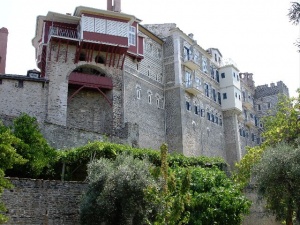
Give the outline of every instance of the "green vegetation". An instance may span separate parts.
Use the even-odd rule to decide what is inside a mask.
[[[0,122],[0,197],[4,190],[4,188],[11,188],[12,186],[10,182],[6,179],[4,177],[4,173],[7,169],[11,169],[14,165],[19,165],[23,164],[27,162],[22,156],[18,154],[14,146],[14,145],[19,143],[22,141],[21,140],[15,137],[12,133],[10,129],[6,127]],[[4,205],[0,199],[0,224],[6,222],[8,218],[2,214],[6,211],[6,209]]]
[[[191,166],[180,167],[176,165],[169,166],[168,159],[167,146],[162,144],[161,151],[161,166],[151,165],[147,159],[142,160],[122,154],[117,156],[115,160],[101,159],[90,163],[88,167],[89,188],[87,193],[84,197],[81,207],[81,224],[100,224],[103,222],[107,224],[152,224],[156,225],[165,224],[172,225],[185,224],[194,225],[198,224],[203,225],[220,224],[225,225],[236,225],[241,224],[243,214],[247,213],[251,204],[241,193],[237,187],[226,175],[225,173],[215,166],[211,168],[206,168]]]
[[[300,147],[296,148],[285,143],[281,143],[274,147],[267,148],[263,153],[260,161],[253,167],[253,175],[254,175],[259,194],[266,200],[268,209],[269,209],[276,215],[276,219],[280,221],[285,220],[287,225],[292,225],[295,214],[299,223],[300,204]]]
[[[236,182],[240,183],[241,187],[245,187],[249,183],[251,175],[251,169],[256,163],[260,161],[262,154],[266,148],[270,147],[274,147],[281,142],[285,142],[290,145],[295,147],[299,145],[300,131],[300,122],[298,122],[298,118],[300,106],[300,89],[298,89],[298,98],[289,98],[285,96],[280,96],[279,101],[274,112],[277,114],[273,115],[267,116],[263,118],[264,129],[262,135],[264,141],[262,145],[247,149],[247,153],[240,162],[236,164],[236,170],[234,176]]]
[[[281,97],[276,108],[276,114],[263,118],[264,126],[264,130],[262,135],[265,140],[262,145],[247,149],[247,153],[243,158],[236,166],[236,172],[234,176],[236,182],[243,188],[250,182],[252,177],[258,189],[258,192],[266,202],[266,206],[276,217],[278,221],[285,220],[286,225],[292,225],[294,221],[300,222],[300,184],[299,180],[300,170],[300,151],[299,147],[300,139],[300,122],[298,118],[300,113],[300,89],[298,89],[298,98],[293,98]]]
[[[13,127],[0,126],[0,162],[2,167],[0,171],[0,191],[11,186],[9,182],[4,179],[4,174],[22,177],[34,177],[47,179],[80,180],[89,180],[89,187],[81,205],[81,224],[99,224],[104,221],[108,224],[167,224],[171,225],[184,224],[197,224],[208,225],[212,224],[237,225],[241,223],[243,214],[248,212],[251,203],[243,196],[237,187],[225,172],[227,168],[226,164],[221,158],[197,157],[186,157],[180,154],[169,155],[167,145],[162,145],[161,152],[149,149],[136,149],[128,146],[97,141],[80,147],[57,151],[50,147],[39,131],[37,121],[25,114],[23,114],[14,121]],[[1,205],[0,212],[5,212],[5,208]],[[2,222],[7,219],[0,214]]]

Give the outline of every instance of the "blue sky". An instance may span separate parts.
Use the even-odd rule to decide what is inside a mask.
[[[179,28],[186,33],[193,33],[199,45],[205,49],[211,47],[218,48],[225,58],[233,59],[241,72],[250,72],[254,74],[255,85],[261,85],[281,80],[288,86],[291,95],[295,96],[295,91],[300,85],[300,55],[294,45],[296,39],[300,37],[300,26],[294,26],[289,21],[287,15],[290,4],[289,0],[186,0],[182,1],[176,0],[122,0],[122,12],[134,15],[142,20],[142,24],[157,23],[176,23]],[[1,2],[0,15],[0,27],[8,27],[9,33],[6,74],[26,74],[27,70],[36,68],[35,59],[35,52],[31,42],[35,33],[36,19],[37,15],[46,15],[48,11],[63,13],[73,13],[76,6],[87,6],[106,10],[106,0],[87,0],[83,1],[75,0],[53,0],[49,1],[39,0],[10,0]]]

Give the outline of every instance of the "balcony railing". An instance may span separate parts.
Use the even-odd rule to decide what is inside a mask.
[[[49,34],[49,38],[50,40],[50,36],[57,36],[61,37],[74,39],[78,39],[78,35],[77,30],[64,28],[56,27],[50,27]]]
[[[200,64],[199,60],[196,55],[192,54],[188,54],[190,55],[186,55],[184,56],[184,60],[183,64],[192,70],[196,70],[198,68]]]
[[[190,80],[191,81],[187,81],[185,84],[185,90],[190,93],[194,95],[196,95],[200,93],[201,93],[201,85],[198,83],[194,81]]]

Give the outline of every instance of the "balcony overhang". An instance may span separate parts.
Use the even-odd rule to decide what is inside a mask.
[[[194,60],[190,59],[186,59],[188,60],[184,60],[183,65],[187,67],[192,70],[195,70],[200,67],[198,65]]]
[[[76,72],[72,72],[69,77],[69,84],[78,85],[82,85],[86,87],[96,88],[109,89],[109,90],[113,89],[113,85],[112,80],[111,78],[93,75]]]

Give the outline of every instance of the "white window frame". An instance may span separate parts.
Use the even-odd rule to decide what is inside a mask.
[[[128,39],[129,45],[136,46],[136,27],[132,26],[129,27],[129,32]]]

